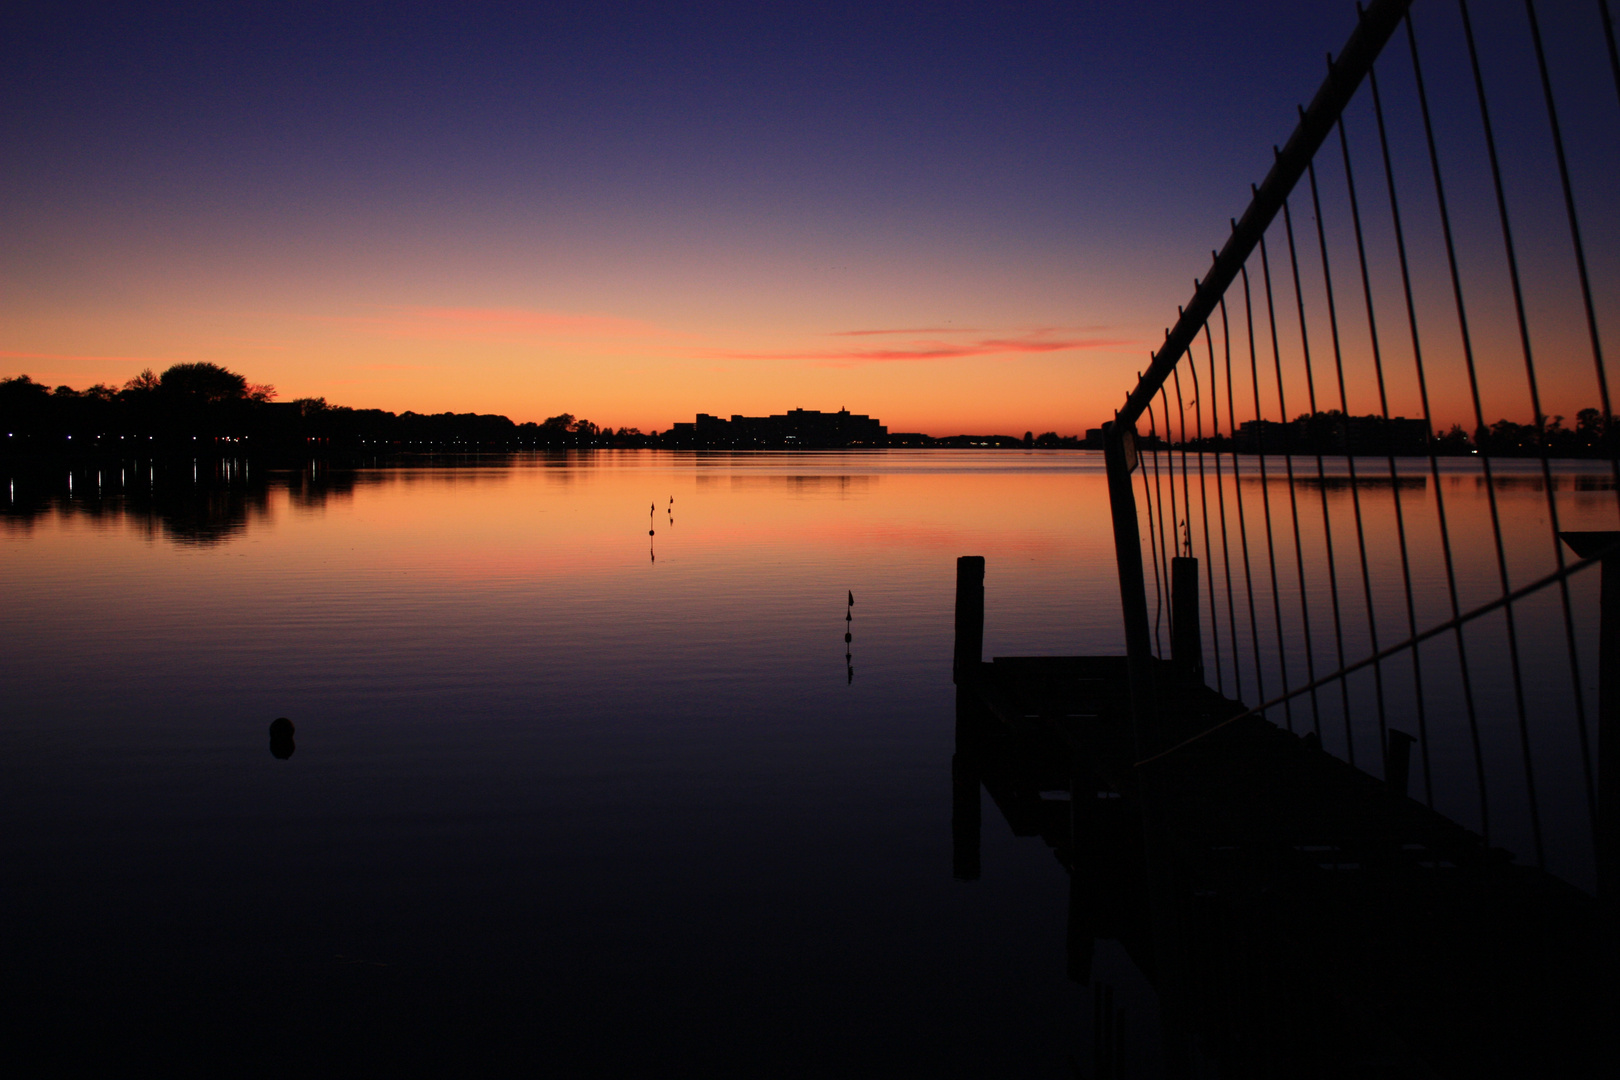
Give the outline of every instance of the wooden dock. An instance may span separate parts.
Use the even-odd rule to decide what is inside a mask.
[[[1193,664],[1155,660],[1133,673],[1124,657],[982,657],[983,561],[959,563],[954,831],[957,877],[977,878],[981,785],[1016,835],[1042,838],[1071,877],[1069,974],[1086,983],[1096,938],[1121,941],[1158,993],[1171,1075],[1290,1076],[1595,1075],[1605,1032],[1596,899],[1530,866],[1406,795],[1398,766],[1386,784],[1205,687]],[[1132,674],[1151,688],[1151,717],[1131,697]],[[1162,753],[1226,721],[1213,733]]]

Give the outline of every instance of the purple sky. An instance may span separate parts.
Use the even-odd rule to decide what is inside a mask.
[[[848,406],[907,430],[1077,430],[1101,421],[1140,368],[1289,131],[1355,21],[1350,3],[1143,4],[1125,4],[70,5],[13,6],[3,18],[0,202],[0,372],[81,386],[182,360],[214,360],[296,396],[395,409],[496,411],[524,421],[566,411],[607,424],[662,428],[699,410],[723,413]],[[1569,53],[1576,98],[1608,78],[1594,4],[1543,4],[1550,42]],[[1476,2],[1483,42],[1516,40],[1519,6]],[[1603,112],[1571,117],[1614,140],[1613,89]],[[1583,183],[1616,163],[1607,144],[1581,160]],[[1503,124],[1534,99],[1510,89]],[[1455,14],[1436,3],[1435,30]],[[1595,211],[1597,240],[1614,233]]]

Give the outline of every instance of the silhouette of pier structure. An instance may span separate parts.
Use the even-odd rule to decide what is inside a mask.
[[[1085,982],[1096,938],[1121,940],[1158,995],[1169,1076],[1592,1074],[1612,997],[1613,854],[1613,717],[1620,712],[1620,531],[1567,532],[1550,457],[1561,435],[1541,388],[1586,385],[1585,431],[1608,451],[1606,529],[1620,528],[1620,460],[1601,340],[1600,302],[1617,290],[1588,267],[1581,213],[1616,211],[1581,139],[1565,138],[1569,116],[1613,116],[1620,86],[1613,22],[1602,0],[1549,51],[1534,0],[1474,19],[1471,5],[1372,0],[1207,272],[1102,434],[1123,626],[1122,656],[983,658],[984,559],[959,558],[956,618],[957,745],[953,763],[955,875],[977,878],[981,787],[1017,835],[1043,838],[1070,876],[1070,974]],[[1512,393],[1540,460],[1542,540],[1506,517],[1483,401]],[[1473,468],[1489,510],[1488,543],[1461,543],[1437,451],[1436,406],[1470,411]],[[1378,448],[1295,438],[1296,418],[1328,410],[1398,426],[1405,435]],[[1598,635],[1571,594],[1573,576],[1605,565]],[[1118,1032],[1098,1032],[1097,1076],[1118,1074]],[[1514,242],[1528,220],[1559,240],[1527,256]],[[1512,313],[1513,336],[1477,331],[1479,309]],[[1443,290],[1414,287],[1414,276],[1446,267]],[[1526,96],[1511,65],[1539,76],[1539,97]],[[1554,71],[1548,56],[1590,67],[1581,78]],[[1584,355],[1560,335],[1584,327]],[[1456,389],[1453,401],[1430,398],[1441,381]]]
[[[1015,835],[1043,839],[1070,877],[1068,965],[1071,978],[1088,982],[1096,938],[1120,940],[1159,995],[1172,1076],[1211,1061],[1226,1075],[1482,1075],[1509,1066],[1525,1074],[1583,1075],[1603,1022],[1594,898],[1511,855],[1407,795],[1396,781],[1375,777],[1323,751],[1311,735],[1294,736],[1211,689],[1172,660],[1153,662],[1150,674],[1159,690],[1157,740],[1170,746],[1225,722],[1224,728],[1145,764],[1133,720],[1126,656],[981,658],[983,559],[958,560],[957,706],[953,820],[955,875],[978,879],[981,785]],[[1393,740],[1392,756],[1409,752],[1410,743]]]

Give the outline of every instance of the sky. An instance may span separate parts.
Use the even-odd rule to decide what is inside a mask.
[[[736,4],[12,4],[0,19],[0,373],[80,387],[187,360],[220,363],[281,394],[391,410],[497,412],[522,422],[566,412],[606,425],[661,430],[698,412],[758,415],[797,407],[870,413],[898,432],[1079,432],[1111,416],[1260,179],[1355,21],[1351,3],[1144,3]],[[1579,166],[1582,183],[1617,162],[1601,155]],[[1435,418],[1462,408],[1452,387]],[[1602,253],[1609,221],[1587,243]]]

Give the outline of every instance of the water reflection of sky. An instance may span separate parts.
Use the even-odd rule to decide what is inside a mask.
[[[1119,652],[1121,633],[1101,460],[1088,454],[626,455],[517,461],[501,466],[183,475],[100,472],[100,489],[15,477],[0,567],[8,614],[0,634],[9,751],[0,761],[8,908],[33,936],[9,946],[12,970],[49,1006],[75,1002],[96,1016],[143,978],[157,987],[126,1022],[167,1032],[164,1009],[224,1010],[194,985],[197,974],[290,1022],[304,1006],[284,1003],[343,966],[334,987],[386,971],[378,1000],[400,1001],[449,979],[467,990],[450,1023],[516,1024],[569,1060],[631,1070],[698,1047],[727,1069],[764,1068],[788,1055],[812,1073],[860,1062],[1061,1075],[1080,1038],[1075,991],[1062,980],[1063,873],[986,828],[984,880],[970,889],[950,882],[951,624],[955,555],[988,557],[986,655]],[[1549,781],[1551,858],[1574,879],[1584,874],[1567,723],[1552,714],[1536,730]],[[1519,475],[1498,488],[1516,581],[1550,567],[1544,492]],[[1426,618],[1441,616],[1430,482],[1400,489]],[[1476,560],[1488,518],[1478,480],[1464,468],[1441,476],[1454,535]],[[1611,527],[1615,495],[1567,475],[1556,486],[1565,528]],[[1371,562],[1397,572],[1389,485],[1361,491]],[[1531,674],[1562,656],[1555,610],[1527,606]],[[265,725],[280,715],[297,722],[297,753],[283,763],[266,752]],[[1481,627],[1481,697],[1501,701],[1503,672]],[[1460,746],[1436,736],[1437,778],[1467,772]],[[1595,625],[1595,576],[1573,587],[1581,633]],[[1301,488],[1301,529],[1321,531],[1320,492]],[[846,679],[844,632],[850,592],[857,678]],[[1471,793],[1449,789],[1438,805],[1465,816]],[[1329,515],[1343,514],[1348,492],[1326,486]],[[1331,716],[1323,737],[1342,753],[1342,717]],[[255,1025],[215,1016],[240,1039]],[[633,1014],[640,1041],[616,1037]],[[1513,788],[1507,753],[1494,766]]]

